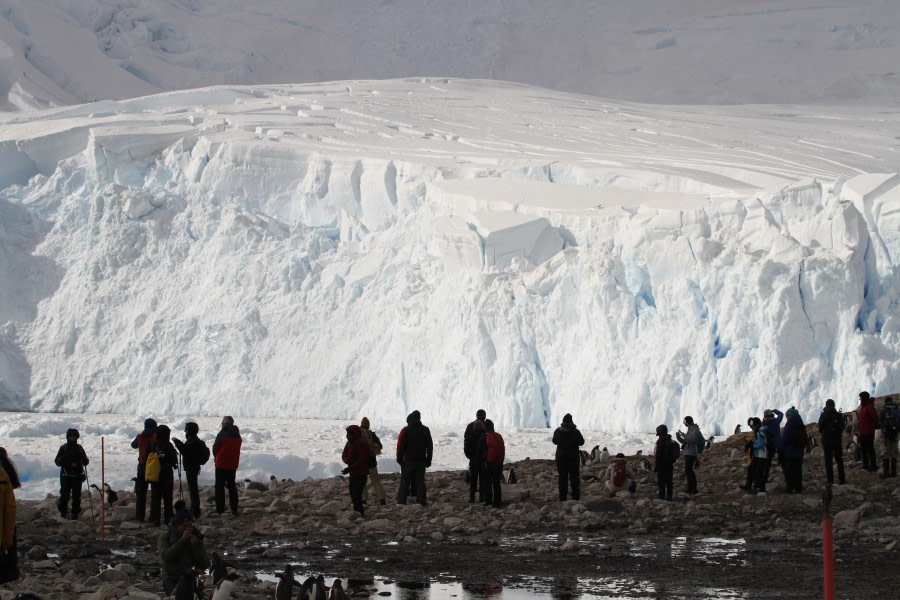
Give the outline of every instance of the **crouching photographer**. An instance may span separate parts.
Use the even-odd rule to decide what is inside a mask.
[[[210,561],[205,548],[202,533],[194,527],[192,511],[187,508],[183,504],[175,513],[167,530],[159,535],[157,548],[162,562],[162,583],[166,596],[172,595],[182,576],[190,572],[194,569],[204,570],[210,567]]]

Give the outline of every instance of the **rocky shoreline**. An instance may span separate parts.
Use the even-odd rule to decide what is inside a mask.
[[[224,556],[231,569],[241,575],[231,596],[235,598],[274,598],[275,574],[291,562],[296,573],[314,573],[356,582],[352,596],[385,595],[372,584],[376,577],[394,581],[451,579],[474,582],[497,580],[501,584],[536,588],[535,580],[560,578],[623,577],[671,587],[673,597],[717,597],[691,593],[692,581],[714,588],[753,589],[753,579],[773,570],[794,569],[809,580],[804,588],[768,581],[765,593],[780,598],[821,598],[822,491],[825,480],[820,448],[804,460],[804,494],[779,494],[780,469],[773,469],[769,494],[747,494],[739,489],[745,478],[742,436],[732,436],[704,452],[698,473],[700,495],[677,494],[673,502],[656,499],[655,474],[643,468],[651,463],[641,456],[629,457],[638,479],[637,493],[609,498],[601,482],[588,479],[603,472],[605,465],[584,466],[582,500],[559,502],[556,496],[556,471],[552,461],[527,459],[513,464],[519,483],[503,486],[504,506],[499,509],[469,503],[463,471],[428,473],[428,505],[396,505],[389,496],[397,489],[398,475],[381,476],[389,497],[386,507],[370,499],[364,519],[350,509],[346,480],[338,477],[323,480],[283,481],[273,490],[242,489],[239,516],[206,514],[196,522],[206,537],[207,548]],[[134,494],[123,491],[106,516],[105,536],[100,536],[99,497],[83,498],[83,512],[78,522],[60,519],[53,498],[18,502],[18,542],[22,579],[0,586],[0,600],[31,597],[62,599],[163,598],[155,549],[160,529],[133,520]],[[848,485],[832,487],[838,590],[854,588],[852,597],[891,597],[871,574],[885,560],[895,569],[900,552],[900,478],[881,479],[852,461],[847,466]],[[733,540],[735,557],[705,557],[702,548],[717,539]]]

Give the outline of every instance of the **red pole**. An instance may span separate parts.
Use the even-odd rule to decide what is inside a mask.
[[[101,509],[101,538],[105,539],[106,496],[105,481],[105,437],[101,435],[101,491],[100,495]]]
[[[826,514],[823,519],[823,548],[824,570],[824,596],[825,600],[834,600],[835,596],[834,571],[834,558],[833,539],[832,520],[830,515]]]

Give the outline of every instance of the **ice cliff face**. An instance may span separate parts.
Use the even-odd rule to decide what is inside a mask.
[[[216,88],[4,117],[0,153],[0,400],[3,409],[343,418],[400,422],[414,408],[430,423],[464,422],[481,406],[502,426],[553,426],[569,411],[584,429],[644,432],[692,413],[707,433],[729,430],[766,406],[796,406],[813,417],[828,396],[849,409],[859,389],[885,394],[900,389],[900,314],[897,258],[900,254],[900,180],[889,163],[896,124],[873,123],[851,110],[784,115],[785,107],[702,110],[642,107],[498,83],[423,80],[254,88]]]

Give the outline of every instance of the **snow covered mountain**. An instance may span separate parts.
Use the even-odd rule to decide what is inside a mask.
[[[900,180],[897,176],[900,3],[874,0],[827,8],[809,0],[572,2],[559,6],[533,0],[335,2],[331,1],[0,0],[0,181],[0,409],[14,410],[357,419],[361,414],[396,423],[418,408],[430,423],[459,424],[483,406],[501,426],[546,427],[570,411],[585,429],[640,433],[692,413],[707,432],[728,431],[764,406],[796,406],[811,417],[829,396],[848,409],[860,388],[879,394],[900,391]],[[750,101],[780,104],[721,107]]]
[[[497,82],[434,79],[207,89],[3,116],[0,161],[2,263],[0,385],[4,408],[18,410],[356,418],[362,414],[392,423],[418,408],[434,423],[461,423],[482,406],[503,426],[549,426],[571,411],[586,429],[640,432],[693,413],[709,432],[728,430],[764,405],[797,405],[810,414],[832,395],[846,408],[858,388],[883,393],[900,389],[900,331],[897,258],[900,254],[900,180],[895,171],[897,112],[848,109],[650,107]]]
[[[847,103],[874,105],[896,101],[900,80],[900,8],[895,0],[860,0],[826,3],[815,0],[571,0],[456,0],[437,2],[409,0],[73,0],[0,0],[0,109],[46,107],[108,99],[122,99],[174,90],[222,84],[271,84],[432,76],[503,80],[621,100],[673,104],[800,103]]]

